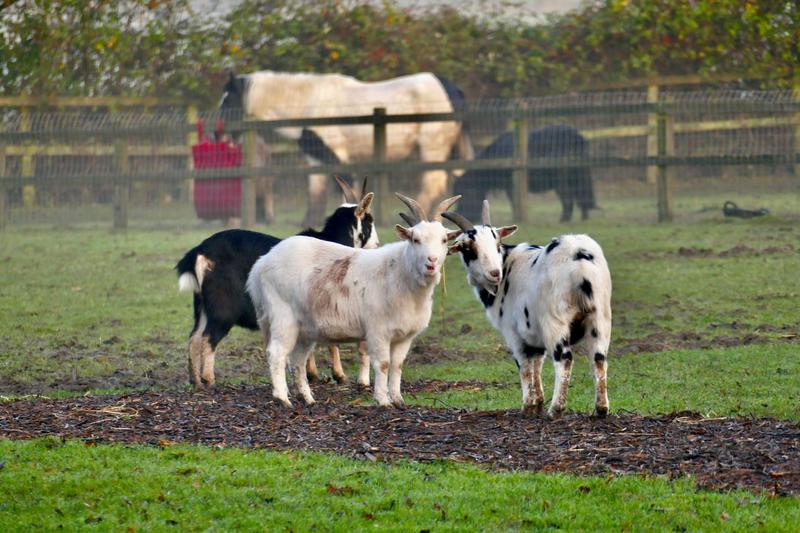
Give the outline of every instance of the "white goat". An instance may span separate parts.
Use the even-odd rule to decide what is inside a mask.
[[[344,342],[365,339],[375,375],[374,398],[380,406],[404,406],[400,388],[402,366],[413,338],[427,327],[431,316],[433,291],[440,280],[440,269],[447,255],[448,241],[458,236],[460,231],[448,231],[435,215],[434,221],[426,221],[424,213],[415,200],[396,194],[415,214],[417,219],[410,229],[396,224],[396,231],[402,241],[371,250],[360,250],[305,237],[292,237],[282,241],[254,264],[247,281],[247,290],[254,303],[260,327],[265,337],[274,397],[290,407],[285,370],[288,356],[297,394],[309,405],[315,403],[304,371],[307,355],[317,342]],[[458,196],[443,201],[433,213],[441,213],[458,200]]]
[[[488,320],[501,332],[519,368],[522,392],[523,413],[541,414],[544,399],[541,381],[541,370],[545,354],[552,355],[555,373],[554,393],[548,412],[548,417],[557,418],[564,411],[572,366],[572,346],[585,338],[588,354],[593,360],[595,388],[595,415],[602,417],[608,413],[607,380],[607,357],[611,331],[611,280],[608,266],[599,245],[587,235],[563,235],[552,240],[545,248],[525,243],[513,246],[503,245],[500,240],[516,231],[516,226],[493,228],[490,223],[488,202],[484,201],[482,218],[483,224],[476,226],[457,213],[444,213],[445,217],[457,224],[464,232],[451,247],[451,252],[459,251],[467,272],[468,281],[485,307]]]

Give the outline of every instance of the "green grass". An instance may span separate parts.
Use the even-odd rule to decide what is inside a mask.
[[[675,482],[637,476],[584,478],[559,474],[491,473],[469,465],[448,462],[376,464],[323,454],[252,451],[179,446],[165,448],[108,446],[89,446],[81,442],[47,439],[29,442],[0,441],[0,458],[6,465],[0,472],[0,531],[43,529],[126,531],[179,530],[183,531],[282,530],[326,530],[345,531],[379,529],[395,531],[506,530],[669,530],[792,531],[800,519],[798,499],[776,498],[744,492],[713,493],[698,490],[689,479]]]

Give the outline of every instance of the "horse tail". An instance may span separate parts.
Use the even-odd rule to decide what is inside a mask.
[[[458,157],[463,160],[473,160],[475,156],[475,152],[470,133],[470,130],[468,121],[462,121],[456,145],[454,145],[454,152],[457,150]],[[458,112],[466,109],[466,97],[462,89],[450,80],[439,75],[435,75],[445,91],[451,104],[453,111]]]

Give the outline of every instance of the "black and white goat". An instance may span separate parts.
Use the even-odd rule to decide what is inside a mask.
[[[563,235],[554,239],[545,247],[525,243],[517,245],[503,245],[501,239],[516,232],[517,226],[491,227],[488,202],[483,202],[482,225],[476,225],[457,213],[444,213],[445,217],[457,224],[464,231],[451,248],[451,252],[459,251],[467,273],[467,279],[485,308],[488,320],[501,332],[518,366],[521,381],[523,412],[530,414],[541,414],[544,400],[541,378],[541,370],[545,355],[552,355],[555,373],[554,392],[547,415],[556,419],[565,409],[573,359],[572,346],[585,338],[588,354],[593,363],[595,387],[595,415],[606,416],[609,408],[607,393],[607,358],[611,332],[611,277],[602,250],[595,240],[586,235]]]
[[[189,342],[189,366],[190,378],[195,387],[213,386],[215,381],[214,367],[216,347],[235,325],[254,330],[259,328],[252,301],[245,291],[247,276],[256,260],[271,250],[281,239],[273,236],[247,230],[233,229],[216,233],[188,251],[176,266],[180,290],[194,292],[194,323]],[[319,232],[309,228],[299,234],[356,248],[375,248],[379,245],[372,215],[368,211],[374,193],[364,194],[365,180],[361,198],[343,181],[337,177],[337,181],[342,189],[347,203],[336,209]],[[369,387],[369,364],[364,343],[359,346],[361,365],[358,383]],[[348,380],[341,366],[338,348],[332,345],[330,349],[334,377],[339,383]],[[309,357],[309,369],[312,379],[317,377],[313,354]]]
[[[379,406],[404,405],[400,387],[402,366],[413,339],[427,327],[431,316],[433,292],[440,279],[440,269],[447,255],[448,241],[458,236],[462,231],[449,231],[441,224],[439,215],[428,222],[420,206],[414,200],[398,194],[399,198],[411,208],[416,218],[410,229],[398,224],[395,228],[401,241],[373,250],[355,250],[336,244],[303,237],[294,237],[284,240],[256,262],[247,280],[247,290],[255,305],[260,327],[268,342],[267,349],[274,397],[290,407],[286,375],[287,357],[294,377],[294,386],[299,397],[310,406],[314,401],[304,370],[306,355],[317,342],[341,342],[365,339],[374,371],[374,397]],[[454,196],[440,203],[434,213],[442,213],[459,198]]]

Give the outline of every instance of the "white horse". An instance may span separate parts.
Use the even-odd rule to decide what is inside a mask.
[[[352,77],[336,74],[293,73],[262,71],[240,76],[230,75],[221,103],[221,109],[241,108],[246,115],[262,120],[362,115],[371,114],[376,107],[386,108],[387,114],[451,112],[464,101],[463,93],[453,83],[429,73],[415,74],[378,82],[362,82]],[[406,159],[418,150],[421,160],[428,162],[446,161],[455,147],[462,159],[473,159],[473,150],[469,137],[460,122],[437,122],[391,124],[387,126],[387,160]],[[368,125],[314,127],[303,130],[299,128],[282,128],[277,131],[279,135],[296,140],[311,165],[368,161],[373,157],[373,127]],[[429,211],[434,202],[446,193],[447,173],[443,169],[424,172],[417,200],[425,211]],[[325,175],[311,174],[309,178],[309,204],[304,223],[311,226],[320,224],[325,208],[327,181]],[[271,211],[272,199],[265,199],[265,208]],[[265,194],[272,196],[270,179]],[[266,212],[267,221],[273,217],[272,212]]]

